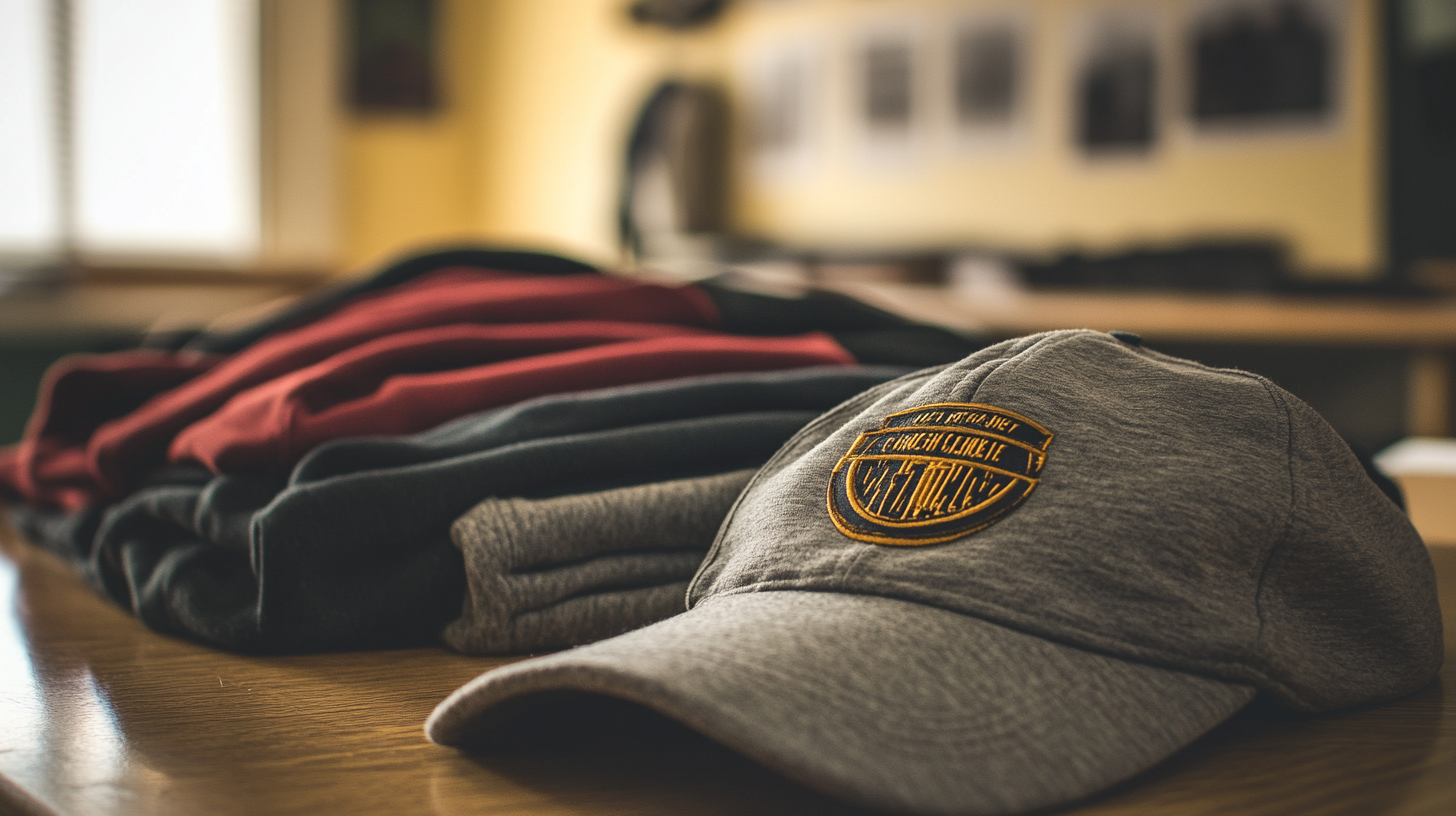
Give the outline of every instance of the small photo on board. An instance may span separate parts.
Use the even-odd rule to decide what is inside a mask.
[[[1187,39],[1190,115],[1196,125],[1220,127],[1271,124],[1317,124],[1328,120],[1335,109],[1338,68],[1345,15],[1338,0],[1200,0],[1193,5]]]
[[[959,127],[970,129],[1007,127],[1016,115],[1023,87],[1024,38],[1012,19],[968,21],[957,28],[953,45],[955,117]]]
[[[1160,76],[1157,10],[1147,7],[1134,6],[1097,9],[1078,17],[1074,34],[1078,58],[1074,84],[1074,122],[1076,142],[1089,154],[1117,153],[1126,154],[1146,153],[1154,146],[1158,133]]]
[[[768,178],[798,175],[807,171],[814,161],[817,136],[816,125],[820,103],[819,48],[816,42],[806,37],[759,44],[743,61],[743,85],[746,98],[745,139],[752,165],[760,176]]]
[[[434,0],[352,0],[348,8],[350,56],[349,99],[355,110],[374,112],[429,113],[439,106],[441,98],[437,66],[437,20]]]
[[[924,40],[914,19],[878,21],[864,25],[850,41],[849,58],[851,93],[851,116],[866,156],[872,163],[881,159],[903,159],[911,157],[923,143],[923,131],[927,114],[924,87],[927,78]]]
[[[1029,107],[1031,55],[1030,50],[1030,19],[1023,9],[1008,7],[979,10],[953,19],[947,33],[949,122],[961,146],[976,146],[991,143],[1007,143],[1024,134]]]

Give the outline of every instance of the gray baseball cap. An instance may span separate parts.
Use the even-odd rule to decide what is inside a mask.
[[[1442,661],[1442,631],[1430,556],[1403,514],[1372,484],[1344,443],[1313,410],[1265,379],[1243,372],[1214,369],[1140,348],[1135,337],[1067,330],[1000,343],[954,364],[909,375],[866,392],[815,420],[784,446],[740,495],[688,592],[688,612],[613,639],[491,671],[455,692],[430,716],[426,734],[439,744],[468,744],[572,690],[621,698],[655,709],[790,777],[850,802],[911,813],[1012,813],[1071,802],[1153,766],[1233,714],[1259,693],[1299,711],[1320,711],[1397,697],[1429,683]]]

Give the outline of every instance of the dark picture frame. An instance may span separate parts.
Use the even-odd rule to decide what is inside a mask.
[[[348,99],[354,109],[361,112],[430,113],[441,107],[438,55],[439,30],[437,8],[435,0],[350,0],[348,7],[349,76]]]
[[[1186,36],[1189,71],[1189,116],[1199,126],[1238,126],[1285,122],[1315,122],[1327,120],[1335,111],[1338,64],[1342,35],[1336,10],[1328,0],[1226,0],[1204,3],[1197,7]]]
[[[1025,83],[1026,43],[1017,20],[994,18],[963,23],[955,28],[951,48],[954,119],[960,128],[1006,127],[1014,120],[1020,108]]]
[[[1151,150],[1158,136],[1161,74],[1157,13],[1149,8],[1100,9],[1085,17],[1084,44],[1075,79],[1075,103],[1076,140],[1087,153],[1145,153]]]

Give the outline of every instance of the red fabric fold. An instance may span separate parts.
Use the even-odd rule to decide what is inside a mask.
[[[236,394],[327,359],[352,347],[402,332],[457,323],[504,324],[586,320],[712,328],[720,323],[716,306],[704,292],[693,286],[669,287],[592,274],[547,277],[462,267],[435,272],[379,293],[359,297],[308,325],[271,336],[230,357],[143,351],[87,356],[60,362],[48,374],[23,442],[0,451],[0,493],[39,505],[73,510],[131,489],[141,477],[166,462],[167,448],[180,431],[218,409]]]
[[[131,414],[98,427],[86,446],[92,475],[102,491],[113,494],[126,490],[139,476],[163,463],[173,436],[192,423],[206,417],[239,392],[313,364],[360,343],[403,331],[459,322],[514,323],[576,319],[598,319],[713,327],[718,321],[717,309],[705,294],[693,287],[674,288],[591,274],[556,277],[515,276],[483,271],[445,270],[382,294],[363,298],[307,326],[271,337],[227,359],[207,374],[159,396]]]
[[[551,350],[574,342],[610,336],[605,324],[581,325],[552,338],[549,325],[536,332],[513,326],[510,331],[459,331],[416,332],[409,337],[393,337],[343,354],[237,395],[216,413],[179,433],[168,452],[172,461],[197,460],[219,473],[286,469],[319,443],[342,437],[414,433],[470,413],[548,394],[646,382],[698,374],[854,364],[855,359],[827,334],[763,338],[719,334],[656,326],[658,337],[639,329],[640,339],[626,339],[634,331],[619,331],[624,339],[565,350]],[[468,360],[472,357],[517,357],[447,370],[411,371],[411,366],[431,361]]]
[[[33,504],[76,510],[94,500],[95,486],[83,445],[97,427],[131,412],[151,398],[188,381],[211,369],[223,358],[214,355],[135,350],[105,354],[71,355],[54,363],[41,382],[38,399],[21,442],[0,451],[0,492]]]

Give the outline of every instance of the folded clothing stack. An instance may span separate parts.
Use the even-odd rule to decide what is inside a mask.
[[[632,517],[602,496],[576,503],[602,510],[600,554],[616,565],[602,573],[600,589],[625,606],[597,603],[598,617],[580,621],[579,633],[454,638],[460,648],[497,651],[584,642],[682,609],[662,600],[679,591],[733,498],[714,477],[756,467],[805,422],[843,400],[918,365],[956,359],[977,346],[973,341],[827,294],[788,300],[700,285],[666,286],[606,275],[566,259],[530,253],[461,249],[410,258],[241,333],[194,336],[179,350],[148,349],[64,359],[50,371],[24,440],[0,454],[0,492],[25,503],[12,515],[29,536],[70,557],[96,586],[155,628],[244,651],[304,651],[438,642],[443,626],[463,614],[469,565],[506,562],[464,557],[449,538],[453,521],[488,499],[541,499],[643,486],[665,507],[691,508],[681,542],[636,546],[622,536]],[[526,556],[520,569],[540,571],[552,556]],[[707,478],[715,488],[687,489],[677,482]]]

